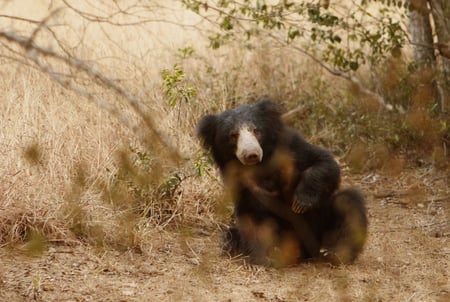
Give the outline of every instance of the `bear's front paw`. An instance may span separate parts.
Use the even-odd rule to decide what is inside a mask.
[[[292,204],[291,208],[293,212],[297,214],[301,214],[306,212],[312,208],[314,206],[316,202],[316,198],[303,194],[295,194]]]

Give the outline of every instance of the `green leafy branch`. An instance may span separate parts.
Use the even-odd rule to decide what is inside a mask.
[[[197,95],[197,90],[192,86],[185,82],[185,72],[179,64],[175,64],[172,69],[164,69],[161,74],[163,81],[163,88],[164,92],[168,98],[168,102],[170,106],[174,107],[180,102],[187,102]]]
[[[276,4],[268,4],[265,0],[252,1],[248,0],[240,1],[227,0],[213,1],[183,0],[184,5],[218,26],[218,30],[210,36],[210,47],[218,48],[225,44],[233,38],[243,37],[248,41],[252,38],[271,33],[270,37],[275,37],[286,45],[294,44],[298,47],[297,39],[304,38],[311,43],[307,46],[302,46],[303,51],[312,54],[324,64],[328,64],[331,68],[345,73],[356,70],[362,65],[368,63],[375,65],[393,53],[399,53],[406,40],[406,34],[399,21],[395,21],[391,15],[398,11],[396,2],[382,7],[379,12],[381,17],[375,18],[368,10],[371,1],[363,1],[359,4],[355,3],[351,4],[346,11],[342,13],[342,8],[332,4],[326,9],[318,3],[290,1],[286,0],[280,1]]]

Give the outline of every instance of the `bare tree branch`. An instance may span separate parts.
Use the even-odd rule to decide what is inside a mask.
[[[143,120],[148,129],[157,140],[160,143],[165,147],[172,159],[177,160],[181,158],[176,148],[170,144],[158,130],[152,118],[141,109],[140,104],[140,100],[129,93],[114,81],[109,78],[93,67],[88,65],[82,61],[70,56],[64,56],[49,49],[38,46],[30,37],[24,37],[12,32],[4,31],[0,31],[0,38],[5,40],[18,46],[24,50],[23,56],[27,59],[32,61],[42,72],[61,85],[95,102],[100,106],[116,116],[130,128],[130,125],[124,118],[117,109],[108,102],[100,99],[93,94],[71,82],[66,75],[55,72],[52,67],[41,60],[44,57],[53,59],[68,66],[84,73],[91,79],[105,88],[111,90],[117,95],[123,98]],[[46,21],[42,21],[39,27],[43,27]],[[37,33],[38,29],[33,32]]]
[[[333,68],[326,64],[315,56],[310,53],[304,49],[293,44],[289,44],[289,47],[305,55],[311,59],[316,63],[322,68],[332,75],[342,78],[350,82],[357,88],[359,92],[372,98],[378,102],[381,106],[390,111],[394,109],[393,106],[385,102],[384,98],[380,95],[368,89],[360,82],[358,78],[354,76],[347,72],[343,72]],[[279,43],[279,44],[283,46],[287,46],[287,44],[278,37],[270,32],[266,34],[275,40]]]
[[[143,15],[139,15],[136,11],[132,12],[129,10],[139,8],[141,12],[148,14],[156,9],[170,9],[159,5],[131,5],[123,10],[115,0],[114,3],[117,8],[117,10],[105,16],[101,16],[84,11],[77,8],[66,0],[63,0],[63,3],[71,10],[87,21],[98,23],[104,23],[115,26],[132,26],[141,25],[149,23],[165,23],[174,25],[179,26],[184,28],[189,27],[195,27],[195,25],[187,24],[182,24],[178,22],[174,22],[169,20],[155,17],[150,18]],[[114,19],[121,16],[134,18],[138,20],[134,21],[122,22],[114,21]]]

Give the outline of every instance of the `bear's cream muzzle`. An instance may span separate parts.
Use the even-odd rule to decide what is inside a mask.
[[[247,127],[243,127],[239,132],[236,149],[236,156],[243,165],[253,165],[257,164],[262,161],[263,155],[263,151],[260,145],[258,140],[253,132]]]

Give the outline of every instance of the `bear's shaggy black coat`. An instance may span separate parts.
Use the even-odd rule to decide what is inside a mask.
[[[338,190],[340,182],[340,169],[330,152],[307,142],[294,130],[284,125],[279,108],[271,100],[263,100],[255,104],[239,106],[216,115],[206,115],[198,123],[197,134],[204,147],[211,151],[214,161],[218,165],[227,187],[233,197],[235,218],[234,225],[225,232],[224,250],[233,255],[247,255],[252,263],[279,266],[291,265],[304,259],[324,257],[335,263],[348,263],[353,261],[362,250],[366,237],[368,224],[364,200],[361,194],[355,189]],[[262,159],[256,164],[243,164],[236,154],[238,135],[243,127],[251,130],[262,150]]]

